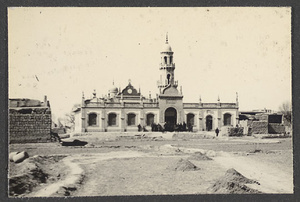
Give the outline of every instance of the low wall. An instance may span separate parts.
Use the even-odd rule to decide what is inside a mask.
[[[228,136],[243,136],[244,134],[244,128],[242,127],[232,127],[234,128],[229,128],[228,131]]]
[[[285,131],[285,126],[282,124],[273,123],[269,123],[268,128],[268,132],[271,134],[283,134]]]

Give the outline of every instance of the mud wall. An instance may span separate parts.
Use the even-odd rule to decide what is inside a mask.
[[[47,108],[39,108],[37,109],[31,108],[25,110],[23,109],[18,110],[12,109],[9,110],[9,143],[18,143],[39,142],[45,142],[49,141],[50,137],[51,123],[51,111]]]

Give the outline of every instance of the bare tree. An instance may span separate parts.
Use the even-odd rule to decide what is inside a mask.
[[[72,113],[69,113],[65,114],[66,118],[66,122],[71,124],[75,124],[75,118],[74,113],[70,112]]]
[[[292,106],[290,102],[289,101],[285,101],[287,102],[282,103],[279,108],[279,110],[283,115],[285,119],[286,119],[288,123],[291,123],[292,115]]]
[[[65,126],[73,128],[71,127],[74,127],[75,123],[75,115],[73,111],[79,107],[80,107],[80,104],[76,104],[72,107],[72,111],[70,113],[66,113],[65,116]]]

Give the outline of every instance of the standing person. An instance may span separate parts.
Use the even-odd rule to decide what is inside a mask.
[[[138,126],[138,130],[139,132],[142,131],[142,128],[140,124]]]
[[[219,131],[218,127],[217,129],[216,127],[215,134],[216,132],[216,137],[218,137]]]
[[[187,123],[183,122],[182,127],[182,131],[186,131],[186,124]]]

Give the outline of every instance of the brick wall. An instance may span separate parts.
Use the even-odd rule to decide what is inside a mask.
[[[49,108],[27,108],[25,114],[23,109],[9,109],[9,139],[10,143],[17,143],[38,142],[44,142],[49,141],[50,136],[51,124],[51,112]]]

